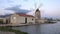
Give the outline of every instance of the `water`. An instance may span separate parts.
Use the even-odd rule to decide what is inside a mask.
[[[12,28],[18,30],[29,33],[30,34],[60,34],[60,22],[58,22],[54,24],[47,24],[35,25],[28,26],[18,27],[14,27]]]

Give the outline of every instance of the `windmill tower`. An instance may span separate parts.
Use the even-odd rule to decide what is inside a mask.
[[[41,19],[41,13],[40,9],[42,5],[42,2],[38,7],[36,3],[34,3],[34,9],[30,8],[33,10],[31,10],[32,12],[30,14],[32,13],[35,17],[35,19]]]
[[[38,9],[43,5],[41,4],[37,7],[35,3],[35,9],[36,7],[35,12],[35,19],[41,19],[41,11]]]
[[[35,17],[35,23],[40,23],[41,17],[41,13],[40,9],[42,5],[42,3],[37,6],[36,2],[35,4],[34,2],[34,9],[31,10],[32,12]],[[33,13],[33,12],[34,12],[35,13]],[[31,14],[31,13],[30,12],[30,14]]]
[[[37,8],[35,12],[35,19],[41,19],[41,13],[39,9]]]

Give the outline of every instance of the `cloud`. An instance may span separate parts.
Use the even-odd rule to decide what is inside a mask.
[[[31,11],[29,11],[29,10],[18,8],[22,6],[20,5],[18,5],[13,7],[7,8],[4,9],[7,10],[11,10],[17,12],[15,13],[20,13],[25,14]]]
[[[1,11],[0,14],[1,15],[12,14],[16,12],[9,10],[1,10],[0,10]]]

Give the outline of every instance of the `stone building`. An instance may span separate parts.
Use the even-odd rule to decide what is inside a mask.
[[[0,24],[3,23],[1,24],[6,24],[10,23],[10,15],[0,15]]]
[[[10,23],[15,24],[32,24],[30,23],[35,24],[35,20],[34,16],[30,15],[22,14],[14,14],[12,15],[11,15],[10,19]]]

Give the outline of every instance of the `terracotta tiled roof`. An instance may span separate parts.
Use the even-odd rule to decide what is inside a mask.
[[[20,16],[29,17],[33,17],[35,16],[24,14],[18,14]]]

